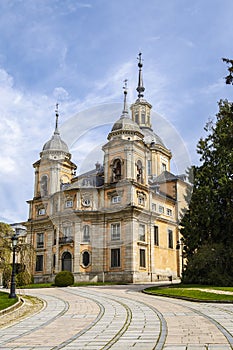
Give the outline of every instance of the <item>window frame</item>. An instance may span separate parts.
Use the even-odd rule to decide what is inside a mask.
[[[40,233],[42,232],[36,234],[36,248],[39,249],[44,248],[44,233]]]
[[[140,223],[138,227],[138,240],[142,242],[145,242],[146,240],[146,225],[141,223]],[[141,228],[142,230],[144,232],[141,232]]]
[[[146,268],[146,250],[142,248],[140,248],[139,251],[139,267],[142,268]]]
[[[159,227],[155,225],[154,226],[154,244],[155,246],[159,246]]]
[[[121,202],[121,196],[119,195],[114,195],[116,196],[112,196],[111,201],[112,204],[116,204]]]
[[[88,268],[91,264],[91,254],[88,250],[84,250],[81,254],[81,264],[83,268]],[[86,254],[88,254],[88,264],[85,264],[84,261],[84,253],[86,257]]]
[[[43,208],[39,208],[38,211],[38,216],[41,216],[46,214],[46,210],[43,206]]]
[[[170,229],[168,229],[168,247],[169,249],[173,249],[174,246],[173,241],[173,231]]]
[[[110,264],[111,268],[120,268],[121,266],[121,252],[120,248],[112,248],[111,250],[110,257],[111,259]]]
[[[120,222],[116,222],[118,223],[111,223],[111,241],[116,241],[120,240],[121,236],[121,226]]]
[[[87,224],[83,226],[83,234],[82,239],[83,237],[83,242],[90,242],[90,225],[87,225]],[[87,231],[89,232],[84,232]]]
[[[69,200],[71,199],[67,200],[66,200],[65,204],[65,208],[72,208],[73,206],[73,200]]]
[[[158,211],[160,214],[164,214],[164,206],[160,205],[159,206]]]
[[[40,254],[36,255],[36,261],[35,272],[43,272],[44,268],[44,256],[45,255]]]

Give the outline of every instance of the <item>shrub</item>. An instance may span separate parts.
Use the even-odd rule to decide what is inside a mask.
[[[10,286],[12,272],[12,268],[10,264],[9,265],[5,265],[3,272],[3,287],[5,288],[9,288]]]
[[[69,271],[62,271],[58,273],[55,278],[55,283],[54,281],[55,286],[62,287],[66,287],[74,284],[74,278],[73,274]]]
[[[19,286],[23,286],[27,285],[31,283],[32,277],[30,273],[26,271],[22,271],[16,275],[16,285]]]

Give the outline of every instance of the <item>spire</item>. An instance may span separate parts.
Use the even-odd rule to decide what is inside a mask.
[[[58,108],[59,104],[57,102],[56,106],[55,113],[56,118],[55,127],[54,135],[55,134],[59,135],[58,124],[58,119],[59,115]]]
[[[142,70],[143,65],[142,62],[142,57],[141,59],[142,54],[140,51],[138,58],[139,63],[138,64],[139,69],[138,86],[136,90],[138,91],[138,98],[142,98],[144,96],[143,93],[145,89],[143,85]]]
[[[122,113],[122,117],[128,116],[127,101],[126,103],[127,93],[127,81],[129,80],[125,79],[124,82],[125,84],[123,88],[124,92],[124,107]]]

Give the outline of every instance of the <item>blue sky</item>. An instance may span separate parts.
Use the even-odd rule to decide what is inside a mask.
[[[197,0],[193,1],[181,0],[89,0],[22,0],[0,0],[0,166],[0,220],[10,222],[26,220],[28,215],[27,200],[32,198],[34,175],[32,163],[39,159],[39,154],[44,144],[53,134],[55,119],[54,112],[56,101],[60,106],[60,115],[59,126],[79,168],[85,170],[90,153],[94,154],[93,161],[97,160],[102,161],[100,149],[106,138],[113,122],[118,119],[122,104],[122,88],[124,79],[128,78],[128,104],[132,103],[136,100],[137,70],[137,53],[142,50],[144,62],[143,73],[145,89],[145,97],[153,106],[154,115],[152,119],[154,131],[163,137],[165,143],[175,154],[181,144],[186,151],[191,163],[198,164],[196,145],[200,137],[205,135],[203,128],[208,119],[214,117],[218,109],[217,101],[222,98],[231,99],[233,91],[231,86],[225,86],[226,65],[221,62],[222,57],[232,58],[233,28],[232,20],[233,8],[233,0]],[[69,142],[69,125],[74,125],[78,135]],[[179,166],[174,168],[180,172],[184,170]],[[183,158],[180,152],[178,158]]]

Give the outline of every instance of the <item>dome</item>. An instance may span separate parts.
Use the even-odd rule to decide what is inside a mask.
[[[141,134],[142,132],[138,124],[128,117],[122,116],[120,119],[115,122],[112,128],[111,132],[122,130],[123,131],[129,131],[138,132]]]
[[[53,150],[54,151],[61,151],[67,153],[69,153],[69,150],[67,145],[61,138],[59,134],[60,133],[54,133],[54,134],[50,140],[45,143],[43,147],[43,151]]]
[[[142,131],[144,135],[144,140],[146,144],[150,144],[152,143],[162,145],[164,148],[165,146],[161,138],[150,129],[148,128],[141,128]]]

